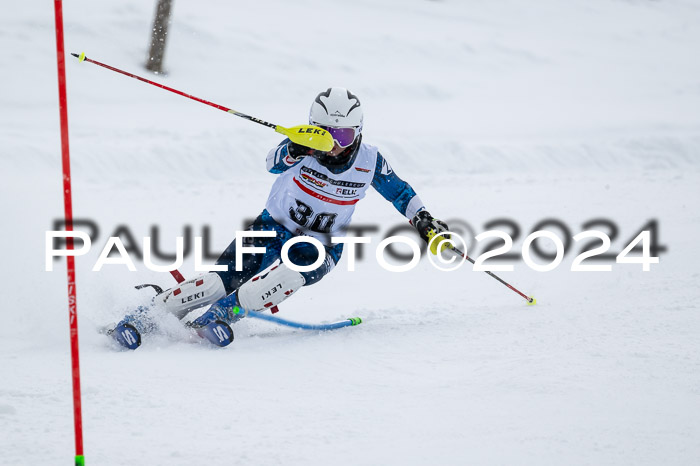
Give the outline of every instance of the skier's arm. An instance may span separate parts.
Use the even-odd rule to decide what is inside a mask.
[[[269,152],[266,160],[267,170],[272,173],[278,174],[283,172],[292,167],[304,157],[309,156],[314,157],[322,152],[291,142],[289,139],[285,139],[275,148]]]
[[[298,162],[301,158],[295,158],[290,155],[288,145],[290,139],[285,139],[275,148],[268,153],[266,161],[267,170],[272,173],[278,174],[283,172],[290,168]]]
[[[397,210],[409,219],[412,225],[417,229],[420,236],[429,244],[432,237],[439,234],[449,239],[451,235],[443,233],[449,231],[449,227],[442,221],[434,218],[427,210],[411,186],[396,175],[386,160],[378,153],[376,167],[372,185],[384,198],[393,203]],[[436,242],[430,251],[436,255]]]
[[[410,220],[420,211],[425,209],[425,207],[413,188],[405,181],[399,178],[382,155],[378,153],[374,177],[372,182],[372,186],[403,215]]]

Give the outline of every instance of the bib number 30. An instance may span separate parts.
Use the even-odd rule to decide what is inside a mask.
[[[290,207],[289,212],[290,217],[293,221],[301,226],[318,233],[329,233],[334,223],[338,213],[320,213],[314,214],[313,210],[310,206],[299,200],[296,200],[296,210],[294,207]]]

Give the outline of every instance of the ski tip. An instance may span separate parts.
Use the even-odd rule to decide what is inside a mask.
[[[528,304],[529,306],[536,305],[537,303],[536,299],[532,296],[530,296],[528,300]]]
[[[362,323],[362,319],[358,317],[355,317],[347,319],[351,322],[351,326],[354,326],[359,325]]]

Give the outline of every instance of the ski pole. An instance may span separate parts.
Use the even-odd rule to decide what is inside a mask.
[[[489,275],[510,289],[518,294],[522,297],[527,300],[528,305],[535,305],[537,301],[534,297],[530,296],[529,297],[490,271],[484,271]],[[437,247],[440,247],[440,250],[446,249],[450,250],[453,254],[457,255],[467,260],[473,264],[475,264],[474,260],[452,245],[446,244],[441,247],[441,245],[437,243],[435,251],[437,252]],[[431,231],[432,235],[428,233],[429,240],[429,244],[436,240],[437,237],[434,231]]]
[[[330,151],[334,146],[333,138],[330,133],[316,126],[310,125],[301,125],[288,128],[273,124],[226,107],[197,97],[147,79],[86,57],[84,52],[80,54],[72,53],[70,54],[79,59],[79,62],[88,62],[166,90],[248,120],[273,129],[277,132],[286,136],[293,142],[307,147],[326,152]]]

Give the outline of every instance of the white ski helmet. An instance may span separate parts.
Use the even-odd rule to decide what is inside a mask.
[[[311,106],[309,118],[309,123],[329,130],[338,144],[342,147],[348,147],[360,136],[363,125],[363,110],[359,99],[347,89],[336,87],[332,87],[318,94]],[[352,131],[335,131],[343,128],[352,128]]]

